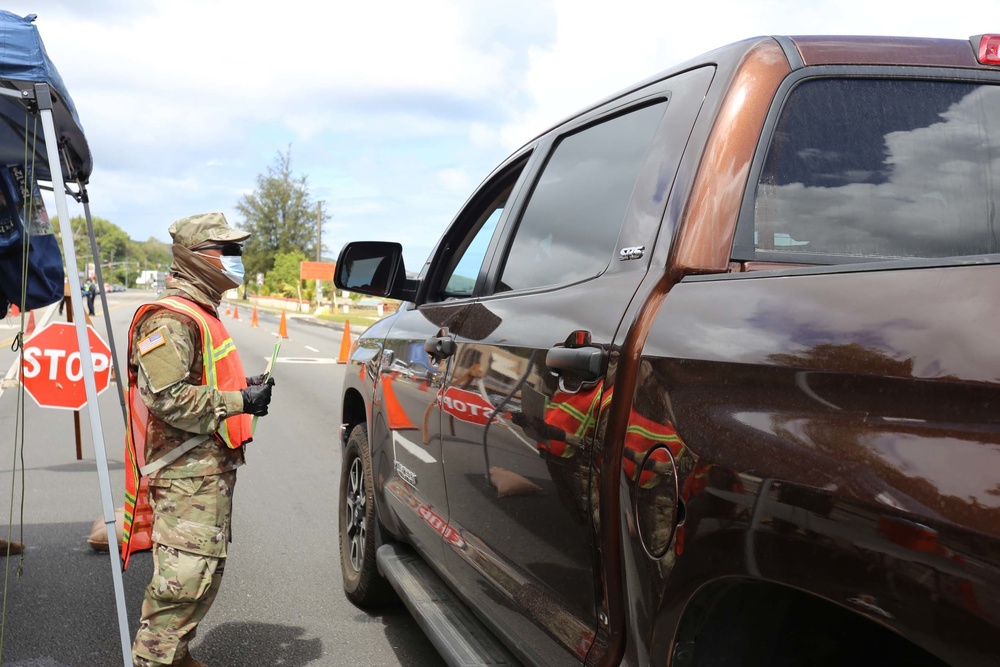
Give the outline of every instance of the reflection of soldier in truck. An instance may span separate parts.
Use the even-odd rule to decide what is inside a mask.
[[[588,387],[581,387],[577,392],[558,389],[548,399],[530,386],[522,387],[522,411],[511,413],[511,421],[536,439],[540,456],[546,460],[553,478],[573,482],[569,484],[556,484],[560,491],[573,489],[572,511],[582,518],[587,507],[586,474],[586,456],[581,456],[580,451],[589,447],[600,411],[606,409],[612,400],[613,389],[605,391],[603,380]],[[664,474],[668,474],[667,480],[672,481],[673,460],[682,453],[684,446],[672,424],[664,416],[653,418],[640,414],[640,408],[650,411],[651,406],[632,406],[626,434],[622,460],[622,470],[631,482],[648,491],[661,484]],[[569,462],[581,457],[582,468],[579,474],[567,476],[573,469]],[[663,501],[674,500],[663,495]]]

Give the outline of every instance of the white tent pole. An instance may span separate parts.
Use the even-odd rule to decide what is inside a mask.
[[[97,395],[95,376],[85,317],[77,317],[75,325],[80,353],[81,367],[85,388],[103,505],[103,513],[108,536],[109,551],[117,607],[124,667],[134,667],[131,655],[131,644],[124,595],[120,556],[109,471]],[[35,95],[42,123],[49,167],[59,222],[74,312],[83,313],[81,290],[66,197],[65,185],[58,148],[58,141],[53,118],[51,93],[47,84],[35,84]]]

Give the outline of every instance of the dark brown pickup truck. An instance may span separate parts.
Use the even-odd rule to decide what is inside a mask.
[[[344,591],[359,606],[375,605],[395,588],[449,664],[618,665],[1000,665],[1000,220],[1000,36],[986,35],[964,40],[858,37],[761,37],[730,45],[673,68],[589,107],[518,149],[484,181],[456,217],[415,279],[406,273],[398,243],[348,243],[337,262],[338,288],[405,301],[399,311],[370,328],[353,347],[344,382],[340,529]]]

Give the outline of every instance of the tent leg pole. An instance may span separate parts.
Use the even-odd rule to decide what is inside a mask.
[[[128,421],[124,391],[124,380],[126,376],[121,373],[115,341],[110,318],[110,314],[107,302],[107,296],[104,290],[100,268],[99,260],[95,259],[99,283],[102,287],[100,291],[107,335],[111,352],[115,379],[123,418],[127,428]],[[79,184],[81,200],[83,204],[91,242],[92,250],[96,259],[97,253],[96,242],[93,229],[93,223],[89,203],[89,196],[83,183]]]
[[[85,386],[102,499],[105,523],[109,528],[109,551],[120,632],[123,667],[134,667],[124,594],[119,546],[114,528],[115,516],[106,451],[98,403],[93,361],[85,320],[82,316],[75,324],[80,354],[81,369]],[[83,313],[79,278],[61,163],[58,150],[58,141],[53,117],[51,92],[47,84],[35,84],[35,95],[41,119],[56,206],[73,302]]]

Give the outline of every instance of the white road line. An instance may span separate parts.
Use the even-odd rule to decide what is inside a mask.
[[[318,353],[319,351],[319,350],[313,347],[306,345],[305,348],[311,351]]]
[[[404,437],[394,430],[392,433],[394,446],[398,444],[411,454],[424,463],[437,463],[436,459],[432,456],[422,447]]]

